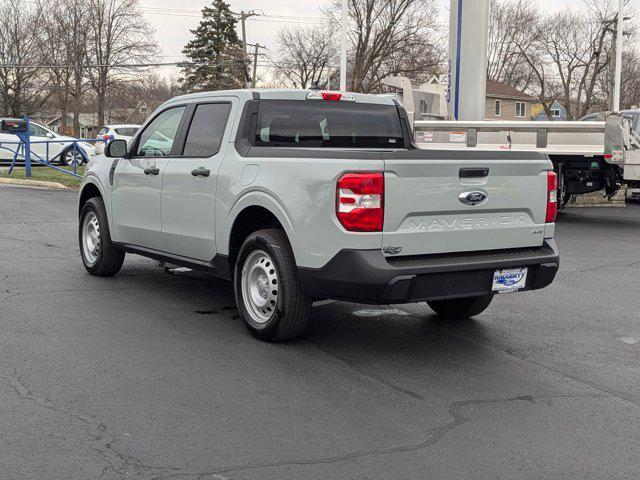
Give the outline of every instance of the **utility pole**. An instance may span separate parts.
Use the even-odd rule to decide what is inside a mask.
[[[259,49],[262,48],[267,48],[257,43],[254,46],[254,53],[253,72],[251,86],[251,88],[256,88],[257,72],[257,68],[258,56],[263,54],[259,54]]]
[[[613,111],[620,111],[621,84],[622,63],[623,43],[624,9],[625,0],[619,0],[619,8],[617,21],[616,44],[616,57],[613,100]]]
[[[348,17],[347,0],[342,0],[342,10],[341,14],[342,18],[341,27],[341,46],[340,69],[340,91],[346,91],[346,87],[347,53],[347,25]]]
[[[248,69],[248,54],[247,50],[246,29],[246,19],[250,17],[260,15],[253,10],[248,12],[242,11],[239,14],[241,25],[241,30],[243,49],[243,53],[244,59],[243,63],[245,72],[245,82],[247,87],[251,86],[250,85],[250,81]]]

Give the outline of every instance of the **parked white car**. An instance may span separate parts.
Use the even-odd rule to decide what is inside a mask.
[[[30,141],[33,142],[31,146],[31,153],[39,156],[42,160],[49,161],[55,158],[57,162],[63,165],[73,165],[74,150],[73,143],[76,139],[72,137],[60,135],[45,127],[35,122],[30,122]],[[18,136],[12,133],[0,131],[0,160],[13,160],[19,140]],[[85,142],[80,142],[76,145],[83,150],[89,160],[96,155],[94,146]],[[78,164],[84,163],[84,160],[79,152],[76,152]],[[57,141],[48,143],[38,143],[41,142],[49,142],[53,140]]]
[[[120,124],[118,125],[106,125],[99,128],[96,138],[101,141],[95,143],[96,154],[103,154],[105,146],[109,141],[116,139],[121,139],[127,141],[128,144],[140,127],[140,125],[128,124]]]

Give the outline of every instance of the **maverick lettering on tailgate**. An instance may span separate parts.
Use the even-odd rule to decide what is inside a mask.
[[[516,226],[525,225],[529,223],[526,214],[512,214],[508,215],[501,215],[465,217],[442,217],[415,219],[410,220],[407,228],[413,230],[458,230],[465,229],[486,228],[498,226]]]

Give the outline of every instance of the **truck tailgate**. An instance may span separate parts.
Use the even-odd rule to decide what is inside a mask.
[[[383,238],[383,251],[386,256],[404,256],[504,249],[541,246],[544,240],[547,199],[547,172],[553,166],[546,156],[527,152],[506,152],[432,151],[418,149],[385,153],[385,212]]]

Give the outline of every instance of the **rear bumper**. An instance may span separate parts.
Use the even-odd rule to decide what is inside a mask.
[[[490,294],[494,270],[498,269],[528,267],[528,275],[525,290],[541,289],[551,284],[559,267],[559,255],[554,240],[546,240],[542,247],[437,255],[428,255],[408,257],[384,257],[380,250],[342,250],[322,269],[297,268],[305,292],[315,297],[334,299],[373,304],[391,304],[476,296]]]

